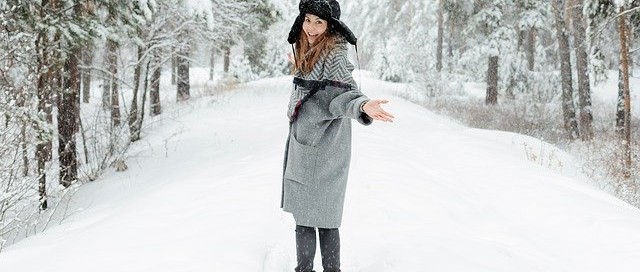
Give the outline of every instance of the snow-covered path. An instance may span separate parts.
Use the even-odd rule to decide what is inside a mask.
[[[353,158],[341,235],[343,271],[381,272],[442,271],[460,272],[483,271],[499,272],[556,271],[637,271],[640,262],[640,211],[592,187],[577,175],[570,158],[554,148],[531,138],[510,133],[470,129],[392,95],[389,91],[402,86],[363,77],[363,91],[371,97],[390,99],[387,109],[397,117],[394,124],[376,123],[368,128],[354,124]],[[204,98],[195,102],[175,121],[166,121],[132,151],[136,156],[129,160],[129,172],[111,174],[82,188],[71,207],[80,210],[60,225],[8,248],[0,254],[0,271],[93,271],[142,271],[167,272],[186,271],[279,272],[292,271],[295,264],[294,220],[279,209],[282,161],[287,121],[284,113],[290,89],[290,77],[251,82],[222,98]],[[321,270],[319,251],[315,270]]]

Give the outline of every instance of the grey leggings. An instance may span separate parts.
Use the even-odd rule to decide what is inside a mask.
[[[297,260],[298,264],[294,271],[298,272],[313,272],[313,265],[316,249],[316,228],[296,225],[296,238]],[[320,246],[322,258],[322,264],[325,272],[340,272],[340,241],[338,229],[330,229],[318,228],[320,242]]]

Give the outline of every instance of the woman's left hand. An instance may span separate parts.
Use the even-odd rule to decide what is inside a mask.
[[[395,118],[393,115],[385,111],[381,108],[380,104],[385,104],[389,102],[388,100],[371,100],[367,102],[366,102],[364,106],[363,107],[364,112],[369,116],[375,120],[377,120],[385,122],[393,122],[393,118]]]
[[[287,52],[287,58],[294,66],[295,64],[295,59],[293,54],[289,52]]]

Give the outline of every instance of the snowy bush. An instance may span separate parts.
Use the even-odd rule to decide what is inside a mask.
[[[258,79],[258,75],[254,73],[250,62],[248,58],[243,55],[235,55],[231,61],[230,69],[230,73],[229,75],[235,79],[240,82],[246,82]]]

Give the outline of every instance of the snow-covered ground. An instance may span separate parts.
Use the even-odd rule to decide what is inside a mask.
[[[640,211],[594,187],[577,172],[570,157],[554,147],[532,138],[511,133],[470,129],[392,95],[393,91],[404,86],[375,80],[365,75],[355,77],[370,97],[391,99],[386,108],[397,117],[393,124],[376,123],[366,128],[354,123],[353,159],[341,234],[343,271],[381,272],[442,271],[460,272],[595,271],[637,271],[640,262]],[[68,209],[74,214],[60,225],[6,248],[0,255],[0,271],[164,272],[191,271],[276,272],[293,271],[295,264],[294,220],[279,209],[283,150],[287,132],[286,105],[289,95],[291,77],[259,80],[240,86],[238,90],[218,97],[205,97],[192,102],[174,119],[165,119],[132,148],[128,172],[109,174],[80,188]],[[316,269],[321,270],[318,250]]]

